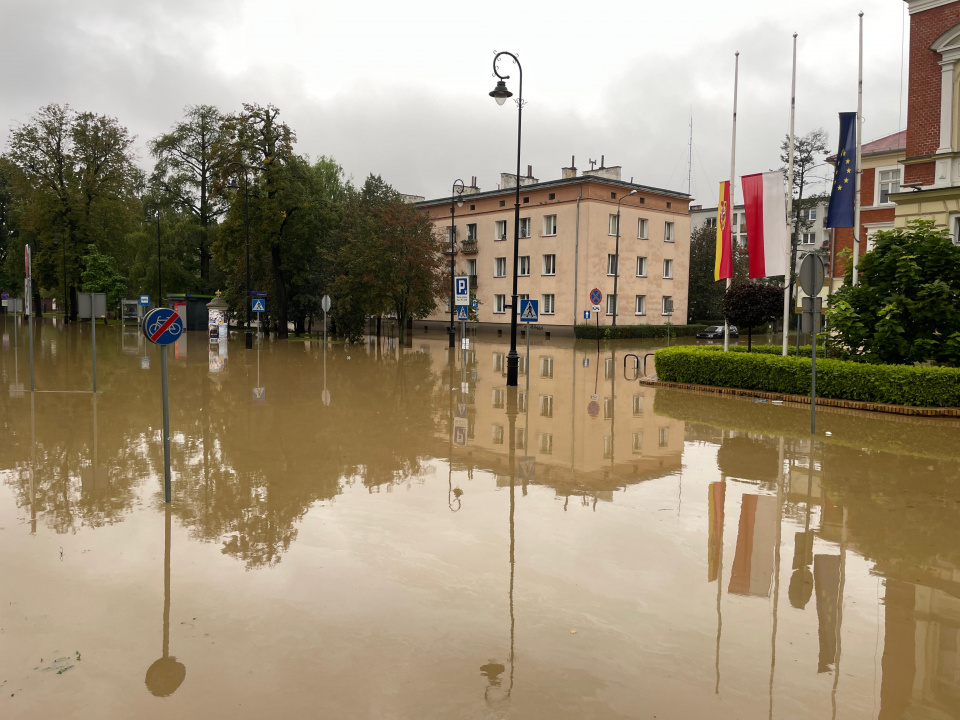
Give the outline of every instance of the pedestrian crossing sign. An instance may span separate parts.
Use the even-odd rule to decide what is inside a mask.
[[[468,307],[460,305],[462,306],[458,306],[458,312],[457,316],[459,321],[464,321],[468,320]]]
[[[253,298],[251,302],[252,302],[252,311],[261,313],[265,312],[265,300],[262,298]]]
[[[534,322],[538,322],[539,317],[538,306],[539,301],[535,300],[526,300],[520,299],[520,320],[527,323]]]

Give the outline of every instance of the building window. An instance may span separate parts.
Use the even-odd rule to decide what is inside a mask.
[[[546,215],[543,219],[543,236],[552,236],[557,234],[557,215]]]
[[[553,315],[555,312],[555,294],[542,294],[540,313],[546,315]]]
[[[668,279],[673,279],[673,259],[663,259],[663,278]]]
[[[618,274],[617,269],[617,263],[618,259],[617,255],[613,254],[608,254],[608,261],[607,276],[613,276]]]
[[[642,316],[646,314],[645,306],[646,302],[646,298],[645,295],[637,295],[635,303],[635,315]]]
[[[531,222],[530,218],[520,218],[520,229],[519,238],[529,238],[531,234]]]
[[[816,232],[804,232],[801,236],[801,244],[807,245],[811,245],[816,243]]]
[[[618,227],[617,218],[617,214],[611,212],[608,219],[608,234],[611,236],[615,236],[619,233],[617,231]]]
[[[708,228],[716,228],[716,217],[711,216],[706,219],[704,226]]]
[[[642,431],[632,433],[632,452],[636,453],[640,453],[642,451],[643,439],[643,435]]]
[[[501,373],[504,371],[504,367],[505,355],[502,353],[493,353],[493,371],[497,373]]]
[[[551,418],[553,417],[553,395],[540,395],[539,398],[540,415],[544,417]]]
[[[466,241],[477,241],[477,223],[471,223],[467,225],[467,232]]]
[[[556,274],[556,254],[543,254],[542,274],[551,276]]]
[[[644,395],[634,395],[632,400],[633,414],[635,416],[639,416],[643,414],[644,404]]]
[[[476,205],[471,203],[470,208],[471,211],[475,211],[476,207]]]
[[[455,242],[457,235],[457,231],[455,226],[451,227],[446,227],[446,244],[452,244]]]
[[[549,193],[548,198],[550,200],[555,200],[556,198],[556,194],[554,193]]]
[[[506,241],[506,221],[500,220],[495,222],[495,241]]]
[[[607,294],[606,315],[613,315],[616,310],[616,295],[612,294]]]
[[[667,446],[669,442],[669,427],[660,427],[659,430],[658,446],[662,448]]]
[[[493,395],[492,406],[499,409],[504,407],[504,389],[493,389]]]
[[[526,449],[526,428],[516,428],[516,449]]]
[[[671,205],[672,205],[671,201],[667,201],[666,203],[666,207],[667,209],[671,209]]]
[[[506,276],[506,257],[499,257],[495,259],[495,266],[494,277],[502,278]]]
[[[501,314],[505,312],[505,294],[494,294],[494,313]]]
[[[889,198],[890,194],[899,192],[900,188],[900,168],[893,168],[883,169],[881,168],[877,170],[877,204],[892,204]]]
[[[499,424],[492,424],[492,440],[493,444],[498,445],[503,445],[503,426]]]
[[[640,218],[638,221],[638,239],[648,239],[648,221],[644,218]]]
[[[664,296],[662,299],[662,315],[673,315],[674,309],[673,300],[671,296]]]
[[[552,356],[540,356],[540,374],[541,378],[553,378],[554,374],[554,360]]]
[[[603,448],[604,446],[603,455],[604,459],[611,459],[613,456],[613,438],[610,436],[605,436],[603,440]]]
[[[499,206],[502,207],[506,206],[505,205],[505,201],[504,200],[500,200],[499,202]]]
[[[612,419],[614,415],[614,399],[611,397],[605,397],[603,403],[603,413],[604,419]]]
[[[473,277],[477,276],[477,270],[476,259],[468,259],[466,265],[467,275]]]
[[[518,276],[530,276],[530,256],[520,256],[518,259]]]
[[[636,266],[636,277],[647,277],[647,258],[638,256]]]
[[[802,220],[808,220],[812,221],[817,219],[817,207],[811,207],[802,209],[800,214]],[[744,215],[744,226],[745,224],[745,213]]]
[[[665,222],[664,241],[667,242],[675,242],[674,233],[674,222]]]
[[[551,456],[553,448],[553,435],[548,433],[541,433],[539,436],[539,453]]]

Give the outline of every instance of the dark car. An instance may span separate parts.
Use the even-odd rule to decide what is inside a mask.
[[[716,325],[714,326],[709,326],[695,336],[700,339],[722,339],[724,336],[724,326],[720,325]],[[729,336],[732,338],[738,338],[739,336],[737,326],[729,325]]]

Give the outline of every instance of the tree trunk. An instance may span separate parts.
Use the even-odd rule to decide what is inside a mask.
[[[277,333],[277,337],[284,340],[288,338],[288,323],[287,300],[286,291],[282,269],[281,260],[281,250],[278,243],[274,243],[271,248],[271,255],[274,277],[275,291],[277,298],[277,320],[278,324]]]
[[[34,287],[33,292],[33,296],[31,299],[33,306],[33,314],[38,318],[43,318],[43,313],[42,304],[39,287]]]

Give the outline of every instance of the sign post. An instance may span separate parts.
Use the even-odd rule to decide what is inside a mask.
[[[24,309],[28,317],[29,349],[30,371],[30,389],[33,393],[35,389],[34,376],[33,320],[32,303],[32,277],[31,273],[32,263],[31,249],[29,244],[25,246],[25,286]]]
[[[821,300],[819,296],[824,284],[825,271],[822,259],[817,255],[810,253],[803,258],[799,273],[799,281],[802,289],[808,297],[803,299],[803,326],[809,325],[812,340],[811,369],[811,435],[815,435],[816,415],[816,362],[817,336],[819,329],[819,318],[821,306]]]
[[[162,407],[163,426],[162,433],[164,456],[164,484],[165,502],[169,504],[171,500],[171,478],[168,391],[167,356],[167,346],[177,340],[183,332],[183,324],[178,314],[170,308],[155,308],[144,317],[141,329],[146,338],[155,344],[160,345],[161,361]]]
[[[535,323],[539,320],[538,300],[526,300],[520,299],[520,311],[519,318],[521,322],[528,323],[525,333],[526,337],[526,388],[529,393],[529,384],[530,370],[529,365],[530,349],[530,328],[529,323]]]
[[[469,276],[456,276],[454,285],[455,289],[455,296],[454,301],[457,308],[457,315],[461,325],[461,344],[465,350],[467,343],[462,342],[465,338],[465,322],[468,317],[468,309],[470,305],[469,288]]]
[[[324,349],[326,348],[327,340],[327,314],[331,307],[331,299],[329,295],[325,294],[322,298],[321,302],[321,306],[324,314]]]

